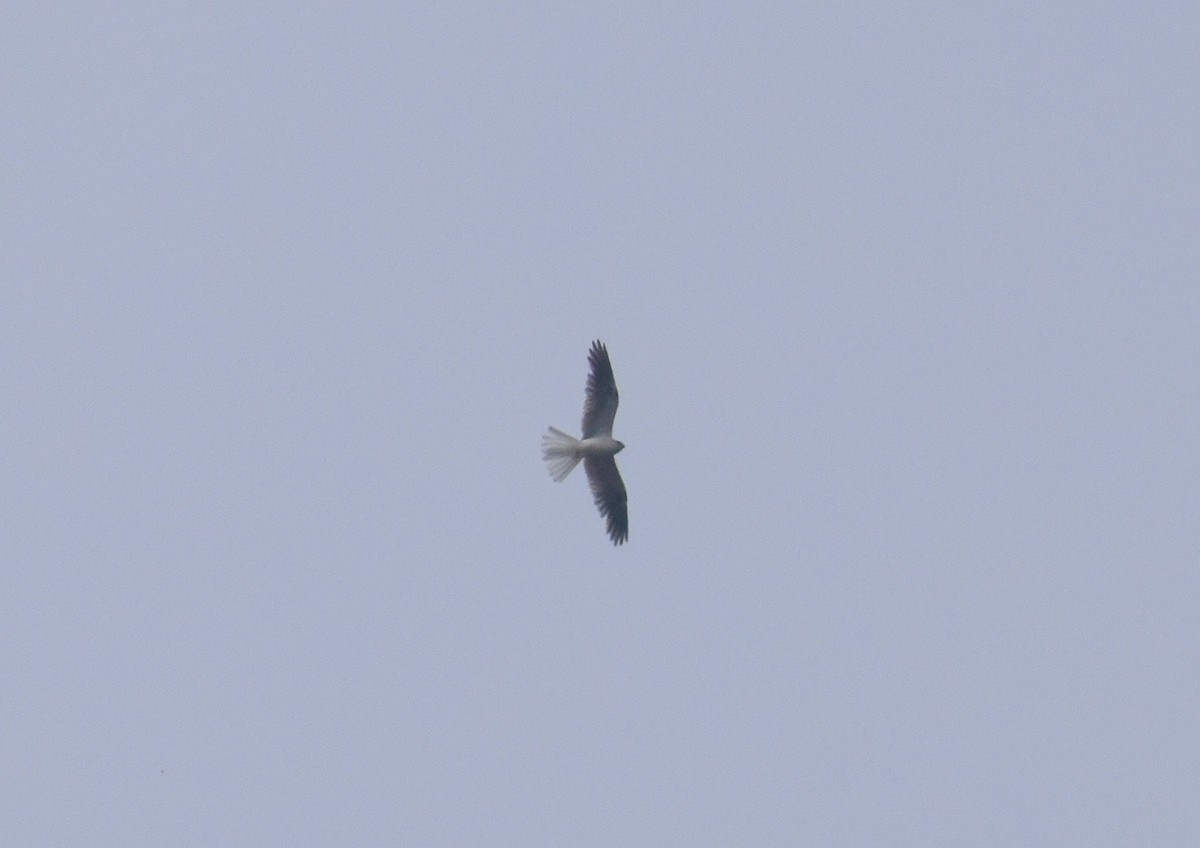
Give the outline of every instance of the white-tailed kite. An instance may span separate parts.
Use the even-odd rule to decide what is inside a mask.
[[[543,455],[553,479],[557,482],[564,480],[573,468],[582,460],[596,506],[606,521],[608,534],[615,546],[624,543],[628,537],[627,497],[625,487],[615,463],[615,454],[624,449],[624,444],[612,438],[612,429],[619,399],[612,368],[606,346],[597,340],[593,342],[589,355],[591,371],[587,379],[585,404],[582,421],[582,439],[577,439],[553,427],[542,437]]]

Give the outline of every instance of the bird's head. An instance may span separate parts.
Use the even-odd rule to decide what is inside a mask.
[[[614,440],[615,445],[615,449],[614,454],[619,452],[623,450],[625,446],[622,442]]]

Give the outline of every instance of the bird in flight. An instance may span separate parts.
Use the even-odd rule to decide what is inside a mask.
[[[628,539],[627,497],[625,487],[615,462],[615,454],[624,449],[624,444],[612,438],[612,428],[618,404],[618,391],[606,346],[597,340],[593,343],[588,355],[591,371],[587,379],[585,402],[582,420],[582,439],[577,439],[553,427],[542,437],[543,455],[551,476],[557,483],[563,480],[582,459],[596,507],[606,520],[608,534],[614,545],[620,545]]]

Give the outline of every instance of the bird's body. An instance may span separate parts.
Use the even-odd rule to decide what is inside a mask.
[[[595,340],[589,353],[591,372],[588,377],[582,426],[583,438],[577,439],[552,426],[543,438],[543,455],[553,479],[560,483],[579,462],[583,462],[595,503],[606,520],[608,534],[616,546],[628,539],[627,495],[615,461],[615,454],[624,449],[624,444],[612,438],[612,429],[619,398],[607,349],[601,342]]]

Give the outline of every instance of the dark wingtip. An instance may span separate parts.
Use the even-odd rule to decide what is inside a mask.
[[[598,339],[593,341],[592,345],[589,351],[588,358],[589,364],[593,370],[599,370],[606,373],[611,372],[611,364],[606,345]]]
[[[615,546],[619,546],[625,543],[628,538],[628,530],[618,525],[617,522],[608,520],[608,533],[610,538]]]

